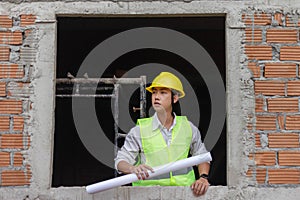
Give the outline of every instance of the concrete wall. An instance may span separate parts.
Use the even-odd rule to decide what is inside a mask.
[[[4,71],[1,80],[0,118],[1,124],[0,174],[1,178],[0,199],[169,199],[298,199],[300,178],[299,147],[299,97],[298,89],[299,67],[299,42],[298,17],[300,2],[295,0],[285,1],[274,0],[264,1],[147,1],[140,2],[124,1],[9,1],[0,2],[0,31],[10,33],[0,41],[0,65]],[[123,187],[92,195],[86,193],[84,187],[64,188],[51,188],[54,123],[56,62],[56,16],[87,16],[140,15],[226,15],[227,113],[227,156],[228,186],[211,187],[206,195],[200,198],[193,197],[188,187],[163,187],[139,188]],[[285,141],[284,146],[277,146],[272,141],[279,131],[279,141]],[[271,28],[284,29],[288,32],[276,34],[281,31],[275,30],[275,37],[268,36]],[[289,63],[282,67],[266,63]],[[289,93],[289,87],[296,87],[295,93]],[[288,146],[291,139],[294,146]],[[14,139],[6,139],[7,135]],[[282,38],[281,35],[290,35]],[[296,55],[291,58],[287,55]]]

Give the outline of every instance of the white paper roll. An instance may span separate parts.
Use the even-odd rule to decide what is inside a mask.
[[[154,174],[150,171],[148,171],[149,175],[148,179],[149,178],[155,177],[163,174],[168,173],[171,171],[174,171],[200,164],[201,163],[208,162],[212,160],[210,153],[209,152],[204,154],[203,154],[196,156],[195,156],[181,160],[175,162],[169,163],[165,165],[153,168],[154,170]],[[138,180],[136,174],[128,174],[123,176],[104,181],[90,185],[86,186],[86,191],[89,193],[94,193],[99,192],[127,184],[134,182]]]

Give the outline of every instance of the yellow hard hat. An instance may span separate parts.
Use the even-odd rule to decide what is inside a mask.
[[[145,89],[152,93],[152,89],[158,87],[163,87],[175,90],[179,93],[179,98],[181,98],[185,96],[185,93],[184,93],[182,84],[179,78],[173,74],[169,72],[161,72],[153,81],[151,85]]]

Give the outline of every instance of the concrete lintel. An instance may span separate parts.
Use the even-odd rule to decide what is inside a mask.
[[[240,10],[245,5],[245,1],[221,1],[223,2],[215,1],[193,1],[188,2],[180,1],[130,1],[126,2],[114,1],[107,1],[91,2],[79,1],[67,2],[57,1],[55,2],[36,2],[16,4],[8,3],[0,3],[0,7],[5,5],[7,7],[9,15],[16,16],[20,14],[35,14],[38,16],[37,20],[41,22],[55,20],[55,16],[84,16],[97,15],[101,16],[114,15],[160,15],[164,16],[169,15],[192,15],[223,15],[234,9]]]
[[[260,11],[271,12],[269,11],[297,12],[297,5],[300,6],[300,2],[296,0],[284,1],[273,0],[265,1],[259,0],[255,2],[251,1],[210,1],[199,1],[118,1],[68,1],[40,2],[22,3],[18,4],[8,3],[0,3],[0,8],[4,7],[6,10],[1,9],[1,14],[8,14],[12,16],[17,16],[21,14],[33,14],[37,15],[37,23],[48,23],[55,22],[57,16],[94,16],[104,17],[111,16],[171,16],[205,16],[228,15],[227,20],[227,27],[234,28],[244,27],[240,20],[241,18],[241,11],[249,12]]]
[[[225,14],[232,11],[234,13],[246,8],[264,10],[268,11],[273,10],[283,10],[287,9],[300,10],[300,2],[297,0],[291,0],[285,1],[277,0],[237,1],[233,0],[213,1],[205,1],[201,0],[195,1],[97,1],[69,1],[65,1],[41,2],[36,1],[30,2],[27,1],[22,3],[16,4],[2,1],[0,4],[0,13],[15,16],[22,14],[35,14],[39,16],[38,20],[54,20],[56,15],[69,16],[83,15],[87,16],[92,15],[149,15],[168,15],[173,14],[184,15],[190,15],[199,14],[206,15]]]

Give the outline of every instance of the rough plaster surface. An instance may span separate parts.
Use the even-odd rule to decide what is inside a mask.
[[[0,193],[0,199],[6,200],[10,199],[39,200],[53,200],[55,199],[62,200],[130,200],[134,199],[139,200],[141,199],[146,200],[181,200],[185,199],[192,200],[238,200],[245,199],[249,200],[266,199],[281,199],[298,200],[299,196],[300,188],[258,188],[250,187],[242,189],[231,189],[226,187],[214,186],[215,187],[210,187],[205,196],[197,197],[193,196],[189,187],[120,187],[91,195],[86,193],[84,188],[80,187],[51,189],[46,192],[41,192],[36,193],[24,188],[14,189],[7,188],[4,193]]]
[[[0,14],[14,16],[22,14],[36,14],[37,18],[33,40],[34,44],[30,48],[36,50],[32,59],[32,82],[33,94],[29,96],[34,108],[30,111],[31,120],[27,131],[32,135],[32,146],[28,153],[28,162],[31,166],[33,174],[32,183],[29,188],[21,187],[0,187],[0,199],[80,199],[84,200],[111,199],[121,200],[134,199],[237,199],[298,199],[300,187],[279,186],[272,188],[258,187],[255,182],[245,176],[249,163],[247,156],[254,149],[253,136],[245,129],[249,115],[254,115],[254,95],[253,83],[250,78],[250,73],[246,66],[247,59],[243,55],[241,42],[243,35],[243,25],[240,21],[242,10],[251,13],[257,10],[276,11],[298,14],[297,6],[300,7],[300,2],[296,0],[285,1],[273,0],[265,1],[259,0],[255,2],[251,1],[208,1],[160,1],[105,1],[97,2],[92,0],[88,1],[46,1],[41,2],[25,0],[9,0],[0,2]],[[169,14],[178,15],[226,15],[226,42],[227,96],[227,107],[228,161],[227,165],[228,175],[228,186],[212,186],[204,197],[195,198],[188,187],[159,187],[143,188],[121,187],[93,195],[86,194],[84,187],[69,187],[51,188],[54,115],[55,101],[54,95],[55,91],[56,29],[56,16],[109,16],[116,15],[130,15],[134,14],[143,15],[165,15]]]

